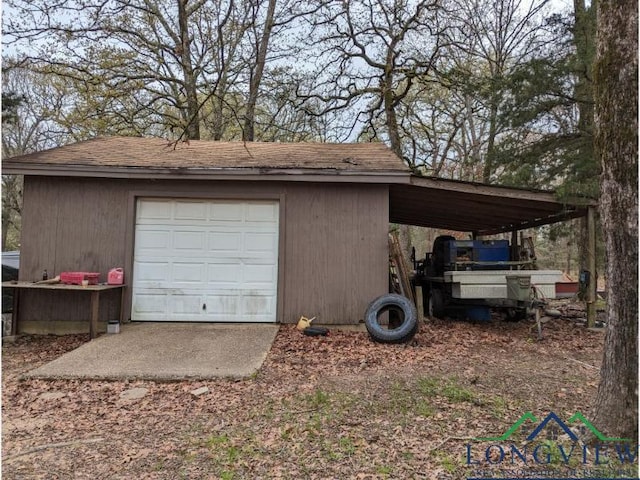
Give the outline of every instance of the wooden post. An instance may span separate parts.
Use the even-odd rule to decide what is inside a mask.
[[[511,233],[510,257],[509,260],[512,261],[519,261],[520,259],[518,254],[519,250],[518,245],[518,234],[517,230],[513,230]]]
[[[595,214],[595,208],[589,205],[587,212],[587,232],[588,236],[587,255],[587,267],[590,275],[586,294],[587,326],[591,328],[595,327],[596,313],[596,297],[597,287],[596,264],[596,237]]]
[[[125,309],[125,289],[124,284],[121,288],[120,308],[120,312],[119,318],[120,324],[123,324],[125,320],[125,313],[124,315]]]
[[[19,311],[20,295],[20,288],[13,288],[13,306],[11,320],[10,333],[9,331],[10,336],[15,336],[18,332]]]
[[[99,300],[99,291],[92,291],[91,293],[90,308],[91,312],[90,323],[90,339],[93,339],[97,337],[98,331]]]
[[[416,285],[415,287],[416,305],[418,321],[419,322],[423,321],[425,317],[424,316],[424,306],[423,299],[422,286],[420,285]]]

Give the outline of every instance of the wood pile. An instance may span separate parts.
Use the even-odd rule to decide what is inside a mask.
[[[411,283],[410,276],[411,268],[400,246],[397,234],[394,231],[389,234],[389,269],[391,288],[393,292],[407,297],[415,304],[416,301]]]

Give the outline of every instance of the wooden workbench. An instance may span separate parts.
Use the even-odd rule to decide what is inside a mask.
[[[124,290],[125,285],[113,285],[103,284],[82,286],[78,285],[56,284],[40,284],[32,282],[18,281],[10,281],[6,282],[2,282],[2,288],[14,288],[13,308],[11,328],[11,335],[15,335],[18,331],[19,313],[19,300],[21,290],[41,290],[90,293],[90,338],[93,339],[97,337],[98,320],[99,312],[99,297],[101,292],[108,290],[121,289],[120,316],[120,322],[123,322]]]

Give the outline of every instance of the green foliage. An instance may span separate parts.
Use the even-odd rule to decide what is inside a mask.
[[[495,153],[501,169],[500,184],[540,188],[554,187],[560,199],[573,199],[578,196],[597,198],[599,190],[598,176],[599,168],[593,145],[593,93],[591,73],[595,48],[595,5],[591,7],[577,11],[572,19],[556,16],[550,18],[549,23],[563,33],[563,41],[557,55],[546,58],[533,59],[516,68],[510,78],[509,106],[503,113],[503,119],[510,124],[512,132],[504,137]]]
[[[304,400],[304,404],[306,405],[306,408],[312,408],[319,409],[325,407],[329,404],[330,398],[328,394],[322,390],[318,389],[314,391],[314,393],[306,396]]]
[[[453,378],[445,380],[429,377],[424,377],[417,380],[416,384],[420,393],[427,397],[432,397],[441,396],[454,403],[471,402],[475,400],[476,396],[472,391],[458,384],[457,380]]]
[[[455,460],[451,456],[444,452],[437,452],[436,455],[438,459],[440,464],[445,471],[450,474],[454,474],[458,469],[459,466]]]
[[[389,466],[384,465],[376,467],[376,471],[377,473],[383,476],[383,478],[388,478],[388,477],[393,471],[393,469]]]
[[[25,99],[23,95],[14,92],[8,91],[2,91],[2,124],[16,124],[18,117],[18,107],[23,103]]]
[[[468,402],[473,401],[475,397],[473,393],[469,390],[454,383],[448,383],[442,387],[442,395],[450,401],[455,403]]]
[[[436,396],[440,385],[440,381],[438,379],[430,377],[425,377],[418,379],[417,384],[420,392],[427,397],[431,397]]]
[[[210,437],[206,440],[206,445],[211,448],[213,448],[229,443],[229,439],[227,435],[223,434],[221,435],[214,435]]]

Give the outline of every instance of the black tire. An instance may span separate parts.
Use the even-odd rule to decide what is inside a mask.
[[[509,322],[517,322],[523,320],[527,317],[527,312],[526,308],[507,308],[506,313],[505,320]]]
[[[416,309],[412,302],[407,298],[401,295],[395,294],[387,294],[379,297],[370,303],[365,313],[365,325],[369,334],[374,341],[381,343],[405,343],[412,339],[418,330],[417,313]],[[393,310],[402,312],[402,321],[394,328],[387,328],[379,322],[379,316],[386,311],[395,311]]]
[[[308,327],[303,330],[303,334],[307,336],[326,336],[329,332],[327,328],[310,326],[311,327]]]
[[[441,318],[445,318],[444,294],[443,289],[433,288],[429,290],[428,303],[428,311],[430,317]]]

